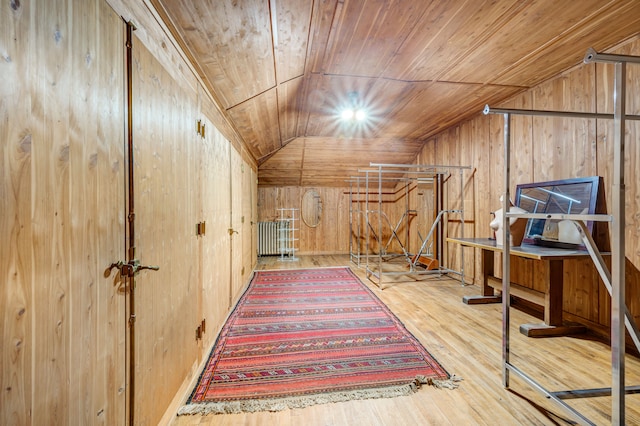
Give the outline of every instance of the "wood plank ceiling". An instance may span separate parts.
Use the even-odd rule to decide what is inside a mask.
[[[588,47],[603,51],[640,32],[640,3],[636,0],[433,0],[151,0],[183,46],[204,81],[259,166],[259,186],[344,186],[346,180],[371,163],[411,163],[427,138],[480,112],[485,104],[493,105],[581,63]],[[350,105],[366,108],[368,116],[364,122],[340,120],[341,109]]]

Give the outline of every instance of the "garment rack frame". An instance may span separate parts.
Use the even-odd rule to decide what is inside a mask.
[[[446,239],[442,235],[442,231],[446,226],[446,216],[450,214],[459,215],[461,234],[464,238],[464,171],[472,168],[468,166],[458,166],[407,164],[390,164],[370,163],[370,168],[358,171],[361,175],[350,178],[350,208],[352,213],[350,217],[350,256],[352,261],[357,261],[359,266],[362,257],[365,263],[366,276],[380,288],[384,288],[383,281],[384,277],[404,275],[413,276],[456,274],[460,276],[461,283],[465,286],[464,275],[464,250],[461,249],[460,272],[445,266],[442,250],[438,250],[438,268],[420,270],[403,247],[403,253],[397,256],[404,256],[407,260],[409,271],[385,271],[383,265],[388,256],[379,249],[377,254],[372,253],[369,243],[372,232],[381,248],[385,243],[381,240],[382,230],[382,199],[384,194],[382,186],[383,182],[390,181],[405,182],[404,188],[407,192],[411,182],[422,182],[432,179],[440,179],[448,173],[458,171],[460,179],[460,209],[445,209],[440,203],[436,202],[437,220],[433,225],[438,227],[440,236],[439,240],[443,247]],[[361,253],[358,245],[358,252],[354,254],[353,239],[353,212],[358,213],[358,219],[363,216],[365,223],[365,253]],[[353,182],[357,183],[358,203],[364,198],[364,210],[352,209],[353,203]],[[405,193],[405,216],[408,211],[408,193]],[[371,203],[370,196],[372,192],[377,195],[377,200]],[[404,177],[388,178],[387,174],[399,174]],[[369,190],[371,184],[377,184],[377,192]],[[377,215],[377,221],[370,220],[373,215]],[[361,191],[361,183],[364,183],[364,191]],[[421,251],[426,244],[422,240]],[[390,238],[397,237],[394,231]],[[358,225],[358,233],[363,228]],[[410,238],[406,234],[406,242]],[[429,235],[434,233],[432,228]],[[389,220],[389,226],[393,227]]]
[[[612,387],[605,389],[593,389],[553,392],[546,389],[532,377],[521,370],[510,361],[510,299],[509,295],[510,273],[510,248],[508,242],[510,237],[509,226],[503,231],[502,326],[502,376],[504,388],[509,388],[509,373],[517,375],[533,388],[555,403],[580,424],[594,425],[589,419],[563,400],[578,397],[604,396],[609,392],[612,398],[611,411],[611,420],[613,425],[625,425],[625,394],[640,392],[640,387],[636,386],[625,387],[625,328],[629,330],[636,345],[640,345],[638,338],[638,328],[630,319],[625,300],[625,189],[624,166],[625,128],[626,120],[640,120],[640,116],[626,114],[626,64],[640,64],[640,57],[597,53],[594,49],[589,48],[585,56],[584,63],[607,63],[614,64],[614,114],[506,109],[492,109],[487,105],[484,110],[484,114],[501,114],[504,118],[504,172],[503,223],[508,223],[509,218],[533,218],[536,214],[523,214],[509,213],[510,187],[510,157],[511,153],[510,140],[511,134],[510,123],[512,115],[532,115],[576,118],[614,119],[614,129],[612,203],[612,215],[545,215],[545,218],[572,220],[580,232],[582,238],[599,273],[611,295],[611,363]],[[610,274],[593,240],[583,224],[583,220],[605,221],[611,224],[611,271]]]

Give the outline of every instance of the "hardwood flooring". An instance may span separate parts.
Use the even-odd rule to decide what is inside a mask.
[[[462,296],[478,294],[478,287],[464,286],[452,278],[431,276],[417,280],[408,276],[385,280],[385,289],[381,290],[366,278],[364,268],[351,263],[348,256],[304,256],[294,262],[281,262],[276,257],[260,259],[257,269],[299,268],[333,266],[349,266],[404,323],[408,328],[449,372],[463,378],[458,389],[448,390],[426,386],[411,396],[328,404],[277,412],[175,417],[171,424],[175,426],[194,425],[277,425],[281,426],[378,425],[392,426],[419,425],[561,425],[574,424],[563,410],[530,387],[527,383],[512,374],[509,390],[502,386],[502,320],[501,305],[463,305]],[[610,347],[584,334],[578,337],[528,338],[518,332],[518,324],[541,321],[512,307],[510,350],[512,363],[551,391],[609,387],[611,382]],[[569,399],[570,405],[598,425],[611,423],[611,397]],[[640,394],[626,397],[626,424],[640,424]],[[640,359],[627,355],[626,368],[627,385],[640,385]]]

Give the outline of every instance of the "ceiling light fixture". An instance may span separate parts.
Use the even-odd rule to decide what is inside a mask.
[[[341,114],[342,119],[346,121],[349,121],[353,119],[355,114],[353,109],[348,108],[348,109],[343,110]]]
[[[352,91],[347,94],[349,101],[347,102],[348,106],[343,109],[340,115],[342,120],[346,122],[361,122],[367,119],[367,114],[366,110],[361,107],[362,102],[358,98],[358,92]]]
[[[341,114],[341,118],[345,121],[364,121],[367,117],[366,111],[362,109],[356,109],[348,108],[343,110]]]

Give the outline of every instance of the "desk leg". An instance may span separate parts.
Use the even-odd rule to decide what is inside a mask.
[[[563,260],[549,260],[549,272],[545,294],[544,311],[544,324],[524,324],[520,326],[520,332],[529,337],[538,337],[557,336],[581,333],[586,331],[586,327],[579,325],[564,325],[563,320]]]
[[[545,324],[552,326],[562,326],[563,322],[562,317],[563,309],[563,260],[549,260],[549,274],[545,293],[544,320]]]
[[[482,249],[482,257],[483,279],[481,289],[481,296],[463,296],[463,303],[468,304],[478,304],[501,303],[501,296],[496,296],[493,288],[489,286],[487,278],[494,275],[494,252],[491,250]]]

